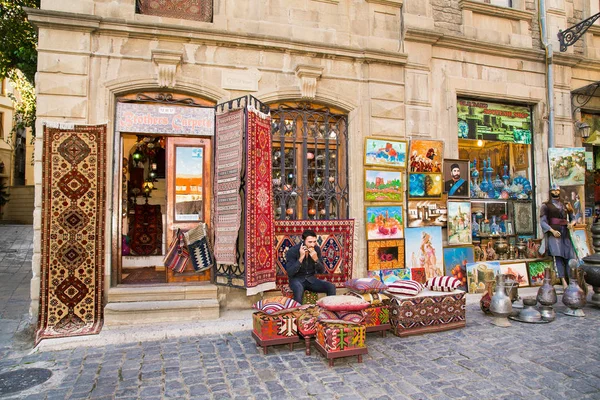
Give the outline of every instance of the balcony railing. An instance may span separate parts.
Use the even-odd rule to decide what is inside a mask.
[[[212,22],[213,12],[213,0],[136,0],[136,13],[164,17],[191,20],[205,22]]]

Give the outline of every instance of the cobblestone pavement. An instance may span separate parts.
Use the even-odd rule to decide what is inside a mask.
[[[291,353],[286,346],[274,347],[266,357],[255,345],[249,331],[237,333],[93,347],[81,347],[64,351],[29,352],[7,347],[4,334],[0,346],[0,373],[22,368],[50,368],[54,376],[46,383],[11,397],[24,399],[310,399],[600,399],[600,308],[585,307],[586,318],[568,317],[559,312],[565,309],[559,305],[557,320],[549,324],[522,324],[514,321],[511,328],[499,328],[490,324],[490,318],[482,314],[474,301],[467,307],[467,328],[406,338],[369,334],[367,341],[369,353],[359,365],[354,357],[338,360],[332,369],[313,348],[313,355],[307,357],[299,343]],[[1,326],[7,321],[19,320],[18,315],[27,309],[22,299],[24,283],[7,285],[5,281],[19,272],[27,280],[24,266],[17,268],[2,271],[1,291],[3,303]],[[10,228],[0,227],[0,236]],[[26,265],[26,255],[20,262]],[[11,244],[0,238],[4,245]],[[10,253],[0,252],[5,257]]]

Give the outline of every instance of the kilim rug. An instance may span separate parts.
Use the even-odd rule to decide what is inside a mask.
[[[318,278],[331,282],[337,287],[343,287],[347,280],[352,278],[354,234],[354,220],[276,220],[275,225],[275,242],[277,274],[277,288],[289,283],[285,269],[286,259],[285,257],[288,249],[301,241],[302,232],[307,229],[313,230],[318,234],[317,243],[320,247],[327,274],[317,275]]]
[[[216,120],[215,150],[214,221],[213,225],[215,235],[214,254],[217,264],[233,265],[238,263],[237,256],[237,242],[240,226],[242,206],[239,191],[241,183],[241,174],[243,145],[244,109],[240,109],[217,115]]]
[[[262,114],[249,105],[248,110],[246,177],[245,252],[245,280],[248,296],[264,291],[274,289],[275,285],[276,270],[274,264],[274,250],[273,243],[274,239],[272,193],[271,158],[270,115]]]
[[[44,135],[42,185],[42,212],[40,302],[36,344],[43,338],[72,336],[98,333],[102,326],[103,310],[102,299],[105,245],[106,132],[106,125],[94,126],[76,126],[70,129],[44,127]]]
[[[131,222],[129,233],[131,240],[130,245],[131,255],[146,256],[162,254],[162,214],[160,205],[142,204],[136,204],[134,208],[135,213]]]

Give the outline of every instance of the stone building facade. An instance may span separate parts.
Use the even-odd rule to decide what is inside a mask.
[[[37,136],[35,147],[35,240],[31,294],[31,314],[36,315],[39,307],[41,250],[43,123],[108,124],[107,198],[111,199],[119,172],[114,170],[112,150],[116,139],[114,125],[117,98],[133,93],[166,91],[200,98],[214,105],[249,93],[266,104],[305,100],[335,108],[349,116],[349,155],[361,154],[366,136],[443,139],[446,158],[458,158],[457,98],[463,97],[531,106],[534,137],[534,161],[537,172],[535,189],[538,204],[545,199],[549,186],[547,170],[548,116],[546,54],[541,44],[538,0],[513,0],[508,8],[474,0],[214,0],[212,22],[202,22],[136,13],[135,0],[43,0],[41,10],[28,10],[29,18],[39,30],[39,58],[36,85],[38,96]],[[554,62],[555,146],[568,147],[581,144],[574,130],[570,92],[600,80],[600,28],[593,27],[577,44],[564,53],[554,52]],[[598,11],[596,0],[547,0],[548,34],[554,49],[558,50],[557,32]],[[357,220],[356,238],[365,238],[363,188],[364,167],[362,157],[349,157],[348,181],[350,189],[349,216]],[[241,291],[218,288],[221,308],[246,307],[250,302]],[[105,294],[109,304],[115,292],[111,250],[114,238],[106,237]],[[356,240],[354,277],[366,276],[366,242]],[[107,202],[106,232],[113,232],[113,210]],[[587,107],[600,107],[594,100]]]

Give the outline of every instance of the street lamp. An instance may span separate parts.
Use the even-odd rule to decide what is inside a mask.
[[[560,51],[565,52],[569,46],[573,45],[594,23],[594,22],[600,18],[600,13],[598,13],[565,30],[559,30],[558,37],[560,45]]]
[[[576,122],[575,125],[582,138],[585,139],[589,138],[591,128],[590,125],[585,122]]]

